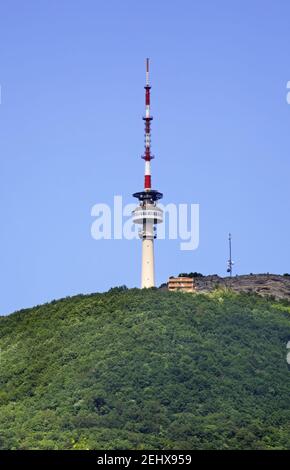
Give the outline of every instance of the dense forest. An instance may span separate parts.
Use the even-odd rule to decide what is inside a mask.
[[[286,345],[290,337],[290,304],[260,297],[253,294],[238,294],[226,290],[205,294],[187,294],[150,289],[146,290],[115,288],[106,293],[67,298],[0,318],[0,449],[290,449],[290,374],[286,360]]]

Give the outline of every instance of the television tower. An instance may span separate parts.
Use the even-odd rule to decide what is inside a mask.
[[[133,223],[142,225],[139,231],[139,236],[142,241],[142,263],[141,288],[149,288],[155,286],[154,251],[154,240],[156,237],[156,229],[155,225],[163,222],[163,210],[156,205],[157,201],[163,197],[163,194],[151,188],[151,161],[154,157],[151,153],[151,122],[153,118],[150,114],[150,91],[151,87],[149,83],[149,60],[147,57],[146,62],[146,74],[145,97],[145,117],[143,117],[145,125],[145,146],[144,153],[141,158],[145,160],[144,190],[133,194],[140,202],[133,212]]]

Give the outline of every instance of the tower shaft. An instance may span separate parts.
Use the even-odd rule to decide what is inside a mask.
[[[152,222],[146,222],[143,226],[143,231],[146,231],[146,238],[142,238],[142,262],[141,283],[141,288],[149,288],[155,286],[155,277],[154,254],[154,227]]]

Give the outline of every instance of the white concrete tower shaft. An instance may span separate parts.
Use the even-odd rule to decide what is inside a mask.
[[[145,231],[146,236],[142,238],[142,260],[141,283],[141,288],[147,288],[155,286],[155,267],[154,262],[155,264],[154,255],[154,227],[153,222],[145,219],[143,223],[143,234]]]
[[[155,286],[154,248],[155,230],[155,225],[163,221],[163,212],[155,203],[164,196],[160,192],[151,189],[151,161],[154,157],[151,154],[151,122],[153,118],[150,114],[150,91],[151,87],[149,84],[149,59],[146,59],[146,74],[145,97],[145,117],[143,117],[145,124],[145,149],[142,157],[145,161],[144,190],[132,195],[138,198],[140,203],[138,207],[133,212],[133,222],[142,226],[138,234],[142,240],[142,261],[141,288],[149,288]]]

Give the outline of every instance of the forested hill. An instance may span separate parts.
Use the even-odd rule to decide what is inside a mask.
[[[286,360],[286,345],[290,337],[290,304],[262,298],[255,295],[216,291],[208,294],[183,294],[152,289],[146,290],[131,290],[113,289],[107,293],[67,298],[0,318],[0,449],[249,449],[290,449],[290,408],[289,404],[290,376]]]

